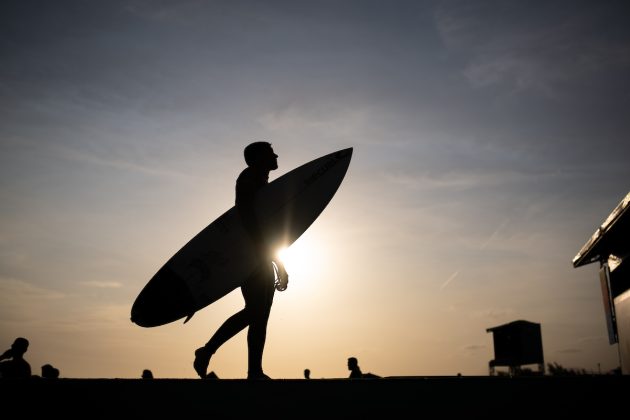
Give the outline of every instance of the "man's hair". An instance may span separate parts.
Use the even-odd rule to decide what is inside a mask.
[[[358,361],[356,357],[349,357],[348,360],[349,363],[353,365],[357,365],[358,363]]]
[[[268,151],[271,147],[271,143],[262,141],[252,143],[245,147],[244,152],[244,157],[246,162],[249,167],[255,164],[259,156]]]

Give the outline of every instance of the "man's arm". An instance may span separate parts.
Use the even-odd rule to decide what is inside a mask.
[[[257,251],[258,256],[262,259],[269,261],[270,255],[261,226],[259,225],[255,210],[255,200],[257,191],[261,188],[249,179],[240,177],[237,182],[236,193],[236,209],[242,221],[244,228],[251,239]]]
[[[13,354],[12,349],[8,349],[1,355],[0,356],[0,360],[3,360],[8,359],[13,357]]]

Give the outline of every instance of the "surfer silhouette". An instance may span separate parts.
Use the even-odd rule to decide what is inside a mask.
[[[288,275],[282,263],[274,257],[273,250],[269,249],[264,233],[264,226],[260,225],[256,217],[255,199],[258,191],[268,183],[269,172],[278,168],[277,157],[269,142],[254,142],[245,147],[244,156],[247,166],[240,174],[236,182],[236,210],[256,249],[257,267],[253,274],[240,286],[245,303],[244,308],[226,320],[205,345],[195,351],[194,369],[201,378],[208,378],[207,371],[211,357],[224,343],[248,326],[247,342],[248,346],[248,379],[270,379],[263,371],[262,360],[266,337],[266,330],[275,290],[285,290],[288,283]]]
[[[30,365],[23,357],[27,350],[29,345],[28,339],[17,337],[11,347],[0,356],[0,360],[5,360],[0,363],[0,378],[27,378],[31,377],[31,369]]]

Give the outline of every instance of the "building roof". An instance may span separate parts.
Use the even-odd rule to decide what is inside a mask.
[[[630,208],[630,193],[628,193],[590,238],[573,259],[573,264],[575,268],[608,258],[612,254],[618,257],[627,256],[630,250],[629,238],[630,234],[630,218],[628,208]]]
[[[516,328],[524,326],[534,326],[532,325],[541,326],[539,325],[541,324],[523,320],[518,320],[505,324],[486,329],[487,332],[492,332],[496,330],[499,330],[507,328]]]

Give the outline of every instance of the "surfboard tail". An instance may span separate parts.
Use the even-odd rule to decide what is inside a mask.
[[[160,270],[145,287],[141,292],[132,306],[131,315],[131,321],[136,324],[143,327],[151,327],[160,326],[190,315],[190,309],[196,305],[193,297],[185,282],[174,272],[168,266],[164,266]]]

